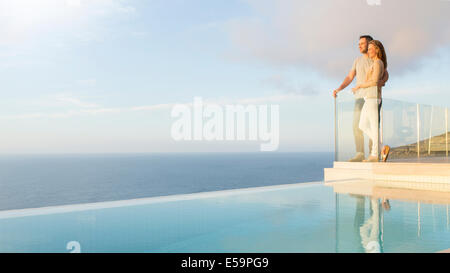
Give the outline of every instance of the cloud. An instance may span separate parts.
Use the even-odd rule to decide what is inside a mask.
[[[71,7],[80,7],[81,5],[81,0],[66,0],[66,5],[70,6]]]
[[[250,104],[267,104],[280,103],[284,101],[291,101],[297,99],[301,99],[305,97],[297,94],[280,94],[278,95],[274,95],[262,97],[250,98],[243,98],[236,101],[237,104],[245,104],[243,105]]]
[[[75,106],[76,108],[64,111],[50,113],[46,112],[39,112],[8,115],[0,115],[0,120],[34,119],[39,118],[52,119],[69,118],[81,116],[89,116],[112,113],[127,113],[141,111],[151,111],[168,110],[178,104],[192,105],[192,101],[184,103],[170,103],[122,107],[104,107],[98,104],[85,102],[73,97],[67,97],[61,96],[56,99],[56,105],[53,101],[44,105],[48,106],[52,104],[55,106],[61,106],[60,103],[68,104],[71,106]],[[279,103],[285,101],[290,101],[303,98],[305,97],[297,94],[281,94],[279,95],[275,95],[260,97],[233,99],[216,98],[204,99],[203,101],[204,105],[211,104],[225,105],[234,104],[241,104],[245,105],[250,104],[262,104]]]
[[[93,78],[89,79],[78,80],[77,83],[83,86],[92,86],[96,85],[97,81],[96,79],[91,79]]]
[[[369,34],[383,42],[387,51],[389,67],[392,72],[402,72],[414,65],[423,57],[432,55],[435,50],[441,48],[450,49],[450,24],[448,18],[450,11],[450,1],[430,0],[401,0],[381,1],[381,5],[369,5],[366,0],[347,0],[343,1],[327,0],[316,1],[312,0],[245,0],[253,10],[252,16],[235,19],[228,23],[227,28],[229,36],[234,46],[234,56],[240,59],[244,58],[261,61],[275,66],[303,66],[310,67],[330,75],[341,75],[349,70],[353,60],[359,53],[357,46],[359,36],[363,34]]]
[[[262,84],[270,87],[274,89],[283,93],[290,94],[295,94],[309,96],[314,95],[318,95],[319,91],[312,87],[312,84],[304,84],[300,85],[297,81],[287,79],[285,76],[278,74],[270,77],[262,81]]]
[[[65,37],[73,35],[78,36],[83,40],[89,39],[93,41],[102,29],[99,22],[107,17],[111,17],[118,14],[127,15],[134,14],[137,10],[125,0],[16,0],[2,0],[0,3],[0,46],[14,46],[28,43],[34,39],[41,39],[47,34],[52,37],[58,36]]]
[[[140,106],[128,107],[110,107],[86,108],[83,106],[75,110],[70,110],[59,112],[50,113],[44,112],[37,112],[26,114],[0,115],[0,120],[9,120],[32,119],[40,118],[49,119],[53,119],[70,118],[84,116],[91,116],[100,114],[113,113],[121,113],[137,111],[149,111],[165,109],[169,109],[172,105],[166,104],[161,105],[157,104],[155,105]]]
[[[34,99],[24,99],[24,98],[16,100],[14,103],[17,109],[46,109],[46,110],[54,108],[59,109],[69,109],[73,110],[79,108],[97,108],[102,107],[100,104],[86,101],[86,99],[91,100],[92,96],[88,97],[84,96],[80,98],[72,92],[61,92],[55,94],[45,95],[40,98]]]
[[[83,108],[95,108],[99,107],[99,105],[94,103],[85,102],[80,100],[76,98],[68,97],[60,97],[59,96],[58,101],[64,102]]]

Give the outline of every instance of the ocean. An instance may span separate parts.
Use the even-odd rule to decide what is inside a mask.
[[[0,155],[0,210],[18,209],[119,200],[233,189],[317,181],[323,180],[323,168],[332,167],[334,153],[182,153],[178,154],[169,153],[165,154],[91,154],[43,155]]]

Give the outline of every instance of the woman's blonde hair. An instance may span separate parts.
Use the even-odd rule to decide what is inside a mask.
[[[388,64],[387,63],[387,58],[383,44],[378,40],[373,40],[369,42],[369,46],[371,43],[374,47],[375,46],[377,57],[383,62],[384,66],[385,70],[386,69]]]

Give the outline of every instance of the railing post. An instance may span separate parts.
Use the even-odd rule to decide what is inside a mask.
[[[446,141],[446,157],[448,157],[448,130],[449,132],[448,127],[448,108],[446,108],[445,111],[445,125],[446,139],[445,137]]]
[[[380,129],[381,123],[378,123],[377,126],[377,135],[378,133],[377,140],[378,143],[377,144],[377,156],[379,161],[381,158],[381,133]],[[378,105],[377,106],[378,108]]]
[[[334,101],[334,119],[335,135],[335,156],[334,161],[337,161],[338,153],[337,134],[337,101],[336,103],[337,99],[335,96]]]
[[[417,144],[417,157],[420,158],[420,107],[418,103],[416,109],[417,113]]]
[[[431,155],[431,146],[432,130],[433,114],[434,106],[432,106],[431,109],[430,125],[428,126],[430,126],[429,133],[429,140],[428,151],[428,155]]]
[[[379,127],[380,133],[380,146],[382,146],[384,142],[383,125],[384,120],[383,116],[384,114],[383,107],[381,107],[380,112],[381,110],[380,117],[380,129]]]

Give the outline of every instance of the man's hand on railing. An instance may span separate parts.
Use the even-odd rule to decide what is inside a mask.
[[[336,98],[338,93],[340,92],[336,89],[337,90],[334,90],[332,95],[333,95],[334,98]]]

